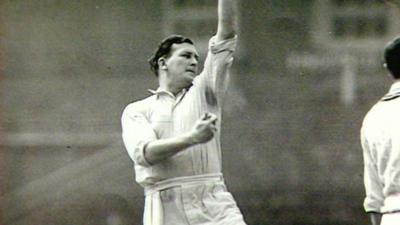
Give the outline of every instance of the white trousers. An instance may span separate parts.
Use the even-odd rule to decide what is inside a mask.
[[[200,176],[182,177],[162,181],[152,186],[145,188],[146,197],[145,198],[145,209],[143,221],[145,225],[246,225],[240,212],[231,194],[227,191],[221,174],[209,174]]]

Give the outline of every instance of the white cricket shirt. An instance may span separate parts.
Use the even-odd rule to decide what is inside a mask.
[[[213,173],[221,173],[221,149],[220,144],[221,110],[223,96],[226,91],[230,66],[231,66],[236,45],[236,38],[226,40],[216,43],[214,37],[209,40],[209,48],[203,71],[194,79],[193,84],[188,90],[183,90],[175,96],[169,92],[159,89],[153,92],[153,95],[142,100],[129,104],[125,109],[122,115],[121,121],[122,125],[122,135],[124,143],[129,155],[134,162],[135,168],[136,181],[143,186],[151,185],[159,181],[171,178],[206,174]],[[146,160],[143,153],[144,146],[151,141],[172,137],[182,134],[191,130],[195,123],[205,112],[211,112],[218,116],[217,128],[218,130],[214,138],[209,142],[193,146],[161,162],[151,166]]]
[[[371,212],[386,213],[400,210],[400,97],[396,97],[400,94],[400,83],[396,82],[391,87],[388,94],[380,101],[372,107],[365,117],[363,123],[361,130],[361,142],[363,150],[364,164],[364,181],[366,193],[366,197],[364,201],[364,207],[367,212]]]

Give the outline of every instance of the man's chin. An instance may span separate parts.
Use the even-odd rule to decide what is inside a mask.
[[[186,82],[191,83],[192,83],[196,76],[193,74],[190,75],[186,77]]]
[[[185,88],[188,89],[193,85],[194,78],[190,79],[188,79],[185,85]]]
[[[190,83],[186,88],[186,89],[190,89],[193,85],[193,83]]]

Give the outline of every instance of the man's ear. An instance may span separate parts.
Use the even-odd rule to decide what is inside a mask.
[[[393,78],[393,76],[390,71],[388,69],[387,63],[383,63],[383,67],[387,70],[388,70],[387,72],[387,76],[391,78]]]
[[[166,63],[166,59],[164,57],[160,57],[158,60],[158,64],[160,69],[166,70],[167,68]]]

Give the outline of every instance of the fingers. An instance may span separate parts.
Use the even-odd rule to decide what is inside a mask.
[[[210,124],[210,127],[209,127],[212,132],[215,133],[217,131],[217,127],[213,124]]]
[[[206,112],[208,113],[203,114],[201,118],[197,121],[193,129],[193,136],[194,136],[197,143],[204,143],[212,139],[217,131],[217,123],[218,119],[216,115],[211,113]]]
[[[216,118],[211,120],[210,119],[208,126],[210,130],[214,133],[216,133],[217,129],[216,124],[217,119]]]
[[[205,124],[214,134],[217,130],[216,124],[218,119],[218,118],[215,114],[207,112],[202,116],[202,123]]]
[[[203,120],[207,120],[213,123],[215,123],[217,121],[217,117],[216,115],[212,113],[207,112],[203,114],[202,119]]]

